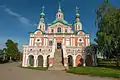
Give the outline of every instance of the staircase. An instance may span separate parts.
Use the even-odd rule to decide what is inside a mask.
[[[48,70],[65,70],[65,69],[62,63],[62,53],[61,49],[56,49],[55,52],[54,58],[54,62],[53,66],[48,68]]]

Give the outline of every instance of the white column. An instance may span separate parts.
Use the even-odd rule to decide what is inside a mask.
[[[34,67],[37,67],[37,55],[35,55],[34,58]]]
[[[83,66],[86,66],[85,59],[86,61],[86,55],[83,55]]]
[[[30,66],[29,65],[29,57],[30,56],[26,55],[25,66],[26,67]]]
[[[27,66],[25,65],[26,63],[25,59],[26,61],[26,57],[24,53],[23,54],[22,64],[22,68],[23,67]]]
[[[73,44],[72,45],[73,41],[72,39],[73,39],[71,36],[71,47]]]
[[[75,39],[73,37],[73,46],[75,46]]]
[[[63,40],[62,45],[64,45],[64,42],[65,40],[63,36]]]
[[[86,35],[86,46],[88,46],[88,40]]]
[[[56,45],[56,38],[54,38],[54,42],[53,45]]]
[[[88,36],[88,46],[90,46],[90,40]]]
[[[73,67],[76,67],[76,56],[73,56]]]
[[[28,67],[29,66],[28,59],[28,55],[25,55],[24,53],[23,57],[24,55],[23,59],[24,57],[22,64],[23,67]]]
[[[44,38],[44,43],[43,43],[45,47],[45,36]]]
[[[31,37],[29,40],[29,46],[31,46]]]
[[[43,56],[43,67],[47,67],[47,56]]]
[[[30,38],[29,41],[29,46],[33,46],[33,44],[34,38]]]
[[[48,46],[48,39],[46,37],[46,46]]]

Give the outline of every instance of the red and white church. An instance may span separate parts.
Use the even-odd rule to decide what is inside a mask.
[[[65,67],[65,68],[69,66],[74,66],[72,67],[81,66],[86,66],[85,51],[84,51],[87,46],[90,46],[90,34],[86,34],[82,29],[82,24],[80,20],[80,15],[78,12],[78,8],[76,8],[76,12],[75,19],[73,23],[74,24],[69,24],[64,18],[64,14],[62,11],[60,5],[57,12],[55,20],[50,24],[46,24],[45,20],[45,16],[44,9],[42,11],[40,15],[40,21],[38,25],[37,29],[35,32],[31,32],[30,35],[29,41],[29,45],[23,45],[23,55],[22,66],[25,67],[31,66],[36,67],[42,66],[43,67],[48,67],[52,68],[53,67],[57,67],[57,65]],[[71,28],[74,27],[74,30]]]

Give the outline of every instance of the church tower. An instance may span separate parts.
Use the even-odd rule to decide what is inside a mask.
[[[61,8],[61,4],[59,2],[59,8],[57,13],[56,14],[56,19],[60,19],[58,20],[63,19],[64,19],[64,14],[62,12]]]
[[[43,31],[45,31],[45,24],[44,20],[45,16],[44,9],[44,5],[42,8],[42,11],[40,15],[40,21],[38,25],[38,28],[36,29]]]
[[[76,6],[76,15],[74,23],[74,30],[77,31],[82,30],[82,25],[80,21],[80,14],[78,12],[78,8]]]

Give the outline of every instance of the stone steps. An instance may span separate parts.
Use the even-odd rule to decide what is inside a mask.
[[[54,61],[55,61],[52,67],[49,67],[48,70],[65,70],[65,68],[62,63],[62,54],[61,50],[55,50]]]

